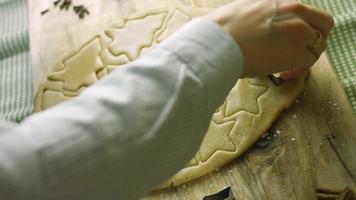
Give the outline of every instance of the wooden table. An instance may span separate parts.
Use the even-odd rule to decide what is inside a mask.
[[[273,126],[269,134],[262,139],[242,157],[223,167],[197,180],[179,187],[155,192],[144,198],[153,200],[170,199],[186,199],[199,200],[205,195],[216,192],[227,186],[231,186],[236,200],[265,200],[270,199],[276,200],[281,199],[311,200],[316,199],[315,188],[322,187],[341,189],[348,186],[356,190],[356,119],[346,95],[339,83],[325,55],[324,55],[313,68],[308,78],[305,91],[292,107],[283,113]]]

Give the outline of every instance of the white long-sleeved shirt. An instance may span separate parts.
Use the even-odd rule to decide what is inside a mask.
[[[243,63],[242,53],[235,41],[216,24],[206,19],[195,19],[167,40],[139,59],[115,71],[83,92],[79,97],[29,117],[20,124],[0,121],[0,199],[9,200],[32,199],[55,200],[112,200],[124,200],[137,199],[181,169],[193,156],[199,147],[209,124],[212,113],[222,102],[241,74]]]

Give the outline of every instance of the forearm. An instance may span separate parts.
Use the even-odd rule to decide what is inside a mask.
[[[242,55],[235,42],[215,24],[209,21],[195,21],[140,59],[114,72],[94,86],[87,89],[80,97],[30,117],[19,125],[6,126],[6,134],[0,134],[0,191],[10,195],[17,191],[29,193],[27,197],[49,199],[131,199],[137,197],[174,174],[193,156],[199,145],[209,124],[211,114],[223,100],[240,75],[242,68]],[[28,166],[28,169],[16,167],[17,177],[8,166]],[[32,184],[38,184],[37,190],[29,189]]]

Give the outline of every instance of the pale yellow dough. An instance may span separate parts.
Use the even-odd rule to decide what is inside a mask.
[[[192,7],[177,7],[154,11],[149,11],[137,17],[131,17],[123,19],[117,24],[108,29],[76,50],[67,54],[49,73],[45,82],[41,84],[36,97],[35,110],[41,111],[58,103],[79,95],[81,91],[116,68],[133,60],[159,43],[186,23],[196,16],[202,15],[205,11]],[[207,133],[196,156],[181,170],[174,176],[160,186],[162,188],[183,183],[204,175],[215,169],[220,167],[238,157],[254,144],[271,125],[282,111],[289,106],[304,88],[304,76],[296,80],[285,82],[279,87],[275,86],[268,78],[252,79],[243,79],[239,80],[226,99],[224,104],[214,113]]]

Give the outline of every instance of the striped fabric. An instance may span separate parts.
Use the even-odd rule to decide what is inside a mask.
[[[32,78],[30,62],[29,45],[27,0],[0,0],[0,118],[17,122],[21,121],[23,118],[32,113],[33,107],[33,100],[32,95],[33,91],[32,84]]]
[[[328,11],[333,14],[335,21],[335,28],[330,38],[327,49],[328,54],[334,67],[339,79],[344,87],[347,94],[354,109],[355,114],[356,112],[356,0],[303,0],[307,3],[315,5]]]

